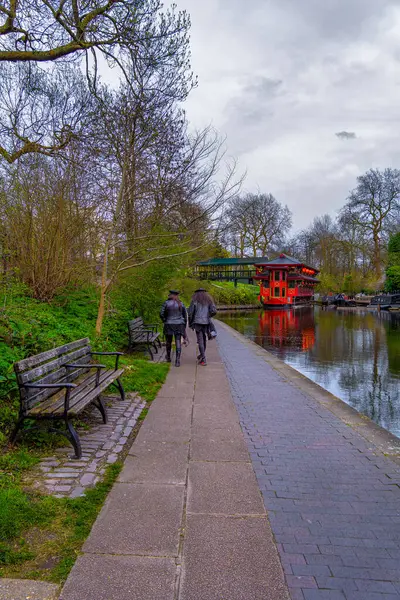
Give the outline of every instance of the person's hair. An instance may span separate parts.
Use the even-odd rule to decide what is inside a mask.
[[[168,296],[168,300],[173,300],[177,302],[180,308],[182,307],[182,303],[177,294],[171,294],[171,292]]]
[[[193,301],[198,303],[202,305],[207,305],[214,304],[214,300],[213,299],[209,293],[205,291],[199,291],[195,292],[192,298]]]

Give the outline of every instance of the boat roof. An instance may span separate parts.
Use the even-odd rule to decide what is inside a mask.
[[[319,271],[315,268],[307,265],[301,261],[293,257],[289,256],[282,252],[278,257],[266,262],[259,263],[266,267],[292,266],[303,266],[318,273]]]
[[[290,275],[289,273],[288,278],[288,280],[299,280],[299,279],[312,282],[319,283],[319,280],[318,280],[314,277],[301,274],[295,275],[297,274]]]
[[[249,265],[264,264],[269,260],[268,257],[254,257],[234,258],[213,258],[203,261],[197,263],[198,266],[222,266],[245,265]]]

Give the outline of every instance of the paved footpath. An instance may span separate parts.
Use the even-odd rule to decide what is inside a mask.
[[[185,351],[180,369],[172,367],[166,382],[157,398],[153,403],[125,462],[124,467],[105,504],[62,591],[61,600],[288,600],[289,596],[281,563],[241,428],[224,366],[215,343],[210,344],[207,367],[197,367],[195,360],[196,348],[192,337],[192,343]]]
[[[274,357],[223,324],[218,325],[218,344],[228,375],[233,395],[278,549],[292,600],[392,600],[400,597],[400,462],[386,457],[382,452],[395,453],[400,441],[388,434]]]

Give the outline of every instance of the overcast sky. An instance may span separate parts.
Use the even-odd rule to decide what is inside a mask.
[[[328,212],[333,215],[344,203],[350,189],[355,187],[357,176],[372,167],[400,167],[400,0],[176,0],[179,9],[187,9],[192,19],[192,66],[199,79],[199,88],[192,92],[186,107],[189,120],[196,128],[211,123],[226,136],[229,154],[238,157],[241,167],[247,169],[246,190],[272,193],[293,211],[295,230],[305,227],[315,216]]]

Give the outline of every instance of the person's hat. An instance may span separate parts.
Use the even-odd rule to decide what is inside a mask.
[[[180,293],[179,291],[175,290],[169,290],[169,294],[174,295],[179,295]]]
[[[197,292],[204,292],[208,291],[204,288],[199,288],[195,290],[195,294]]]

